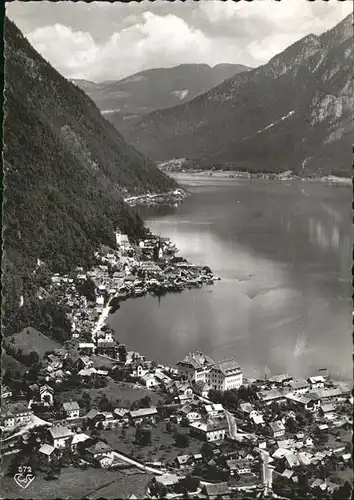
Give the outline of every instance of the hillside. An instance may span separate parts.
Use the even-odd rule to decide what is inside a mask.
[[[11,337],[5,340],[4,345],[5,350],[13,350],[17,352],[20,348],[22,355],[27,356],[32,352],[36,352],[41,360],[47,351],[53,351],[60,348],[61,344],[49,338],[45,335],[31,327],[29,327],[24,329],[20,332],[11,336]]]
[[[175,182],[160,172],[152,162],[126,143],[111,123],[104,119],[97,107],[85,93],[65,79],[40,56],[12,22],[5,19],[5,70],[4,175],[5,188],[3,245],[3,287],[6,291],[3,297],[4,326],[11,329],[13,324],[24,326],[17,316],[21,313],[25,319],[27,303],[31,302],[30,316],[34,322],[40,307],[32,301],[37,281],[32,272],[38,259],[46,263],[49,270],[62,272],[78,265],[87,265],[91,262],[94,249],[100,244],[114,244],[114,229],[119,228],[134,238],[144,231],[143,223],[137,214],[124,203],[123,195],[165,191],[174,186]],[[21,294],[25,300],[25,306],[17,311]],[[47,308],[46,314],[52,315],[54,310]]]
[[[143,152],[160,161],[183,157],[195,159],[202,165],[228,164],[236,168],[253,171],[279,171],[294,170],[301,173],[319,175],[330,173],[341,175],[351,175],[352,111],[354,102],[352,19],[351,14],[335,27],[321,36],[309,35],[289,47],[261,67],[236,75],[220,85],[182,105],[149,114],[137,123],[126,124],[124,136]]]
[[[134,120],[135,116],[145,115],[150,112],[176,106],[182,102],[186,102],[218,85],[225,80],[239,73],[251,69],[243,65],[233,64],[221,64],[211,67],[206,64],[183,64],[172,68],[159,68],[142,71],[118,81],[112,81],[97,83],[85,80],[74,80],[72,81],[89,95],[109,120],[119,127],[124,120]]]

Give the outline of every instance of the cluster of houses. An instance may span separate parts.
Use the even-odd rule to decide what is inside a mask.
[[[52,276],[49,290],[42,292],[54,294],[58,301],[70,309],[68,316],[71,323],[72,337],[82,349],[99,353],[107,353],[114,357],[115,344],[110,332],[101,328],[105,324],[101,321],[103,316],[107,316],[110,308],[120,301],[132,297],[137,297],[147,294],[159,295],[172,291],[181,291],[186,288],[200,287],[204,284],[213,284],[215,280],[220,278],[214,276],[208,267],[197,266],[189,263],[184,259],[176,257],[178,250],[169,238],[160,237],[148,232],[145,238],[135,243],[131,242],[126,234],[116,232],[116,249],[103,248],[95,253],[97,264],[87,272],[81,267],[77,267],[75,272],[62,276],[56,274]],[[89,282],[89,291],[83,292],[83,288],[87,287]]]
[[[55,395],[51,379],[42,385],[32,384],[29,389],[29,401],[11,401],[11,389],[4,387],[2,397],[4,402],[1,423],[4,434],[3,445],[19,439],[26,440],[31,428],[41,426],[46,429],[37,452],[44,464],[70,450],[80,463],[104,467],[128,467],[120,453],[105,442],[91,435],[94,429],[109,430],[141,426],[155,428],[160,420],[185,428],[190,439],[211,446],[212,456],[207,457],[200,453],[189,453],[188,448],[182,453],[177,453],[174,460],[160,464],[161,472],[154,478],[172,492],[179,481],[188,474],[198,472],[198,466],[208,467],[212,471],[222,471],[220,478],[209,491],[203,487],[193,494],[196,498],[212,498],[214,489],[220,491],[227,497],[233,490],[246,491],[272,486],[272,481],[277,477],[294,485],[299,481],[299,471],[311,467],[317,470],[326,464],[349,467],[352,454],[342,442],[329,446],[317,438],[321,435],[329,435],[344,426],[352,426],[352,419],[338,410],[346,404],[348,408],[352,403],[349,387],[332,381],[329,375],[314,376],[304,380],[295,379],[289,375],[276,376],[265,380],[251,381],[243,379],[242,369],[232,360],[217,362],[200,352],[188,354],[175,369],[152,364],[137,352],[127,351],[124,365],[146,388],[168,398],[168,416],[162,416],[157,407],[132,408],[117,407],[105,412],[96,407],[84,412],[77,401],[66,401],[61,405],[60,418],[41,420],[33,406],[36,401],[52,409]],[[239,400],[236,407],[232,408],[210,401],[209,394],[213,388],[221,393],[252,384],[255,389],[255,398],[250,401]],[[46,355],[48,373],[65,372],[66,351]],[[331,493],[338,485],[312,475],[308,487]],[[92,369],[92,355],[82,355],[74,362],[79,374]],[[296,421],[297,415],[304,412],[312,414],[312,423],[293,430],[288,420]],[[261,454],[267,455],[266,466],[269,478],[265,481],[265,465]]]

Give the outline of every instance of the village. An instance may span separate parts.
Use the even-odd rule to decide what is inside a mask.
[[[36,497],[36,485],[46,492],[44,498],[55,498],[55,490],[69,477],[71,482],[80,481],[83,497],[162,498],[256,498],[263,496],[286,498],[349,498],[352,479],[352,387],[335,379],[325,370],[301,380],[287,374],[256,380],[247,379],[240,364],[233,358],[215,361],[203,352],[189,353],[173,367],[157,363],[119,343],[107,322],[109,314],[119,308],[122,301],[149,293],[156,295],[212,284],[218,279],[208,267],[195,266],[176,256],[177,250],[170,240],[149,233],[144,240],[132,244],[127,235],[116,232],[116,249],[103,248],[95,254],[97,265],[88,272],[79,267],[74,275],[53,275],[49,292],[67,306],[72,332],[62,347],[45,353],[22,378],[7,377],[2,388],[1,445],[4,475],[3,490],[7,497],[19,495],[12,480],[20,466],[30,467],[37,479],[27,490],[31,498]]]

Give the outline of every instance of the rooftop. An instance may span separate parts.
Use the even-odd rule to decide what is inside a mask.
[[[63,407],[66,412],[72,411],[76,411],[80,409],[80,408],[77,402],[75,401],[71,401],[69,402],[63,403]]]
[[[137,410],[131,411],[130,410],[130,414],[132,418],[137,418],[152,415],[157,414],[157,410],[156,407],[152,407],[148,408],[142,408]]]
[[[53,439],[58,439],[72,436],[73,434],[73,432],[69,429],[66,427],[59,425],[57,426],[55,426],[51,427],[49,431]]]
[[[242,369],[234,359],[235,358],[230,358],[219,362],[215,365],[215,369],[217,369],[221,371],[225,376],[229,375],[230,373],[234,373],[235,371],[240,372],[242,372]]]
[[[187,364],[191,366],[196,370],[208,367],[215,365],[215,362],[209,357],[201,352],[196,352],[198,353],[190,353],[180,362],[177,364],[184,363],[182,364]]]

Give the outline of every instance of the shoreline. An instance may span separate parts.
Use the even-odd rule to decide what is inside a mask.
[[[326,183],[336,185],[340,185],[351,186],[353,181],[351,177],[340,177],[332,175],[319,177],[302,177],[282,174],[266,173],[257,173],[243,172],[228,170],[200,170],[196,169],[186,170],[171,170],[165,171],[162,169],[166,174],[175,178],[176,174],[195,176],[211,177],[216,179],[219,178],[226,179],[252,180],[256,179],[286,182],[296,181],[301,182],[315,182]]]

